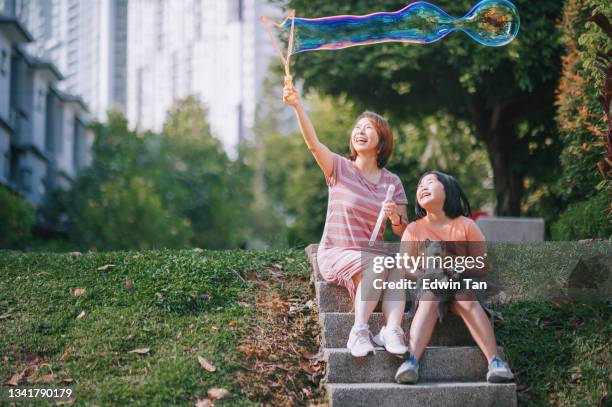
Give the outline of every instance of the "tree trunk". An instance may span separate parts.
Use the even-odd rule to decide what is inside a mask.
[[[487,135],[486,142],[490,162],[493,172],[494,186],[496,198],[496,215],[501,216],[521,216],[521,203],[524,191],[524,173],[516,170],[516,162],[513,158],[513,143],[515,135],[499,131]]]

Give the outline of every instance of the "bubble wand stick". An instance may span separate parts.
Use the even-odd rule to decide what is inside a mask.
[[[284,83],[285,85],[293,86],[292,77],[290,73],[290,66],[291,56],[293,53],[293,43],[295,14],[295,10],[292,10],[288,16],[280,23],[271,22],[279,29],[287,25],[289,20],[291,21],[290,26],[287,53],[286,57],[284,56],[276,39],[270,29],[268,23],[269,19],[265,16],[260,16],[260,20],[276,51],[280,58],[282,64],[283,64],[285,72]]]
[[[369,242],[369,246],[373,246],[375,242],[377,236],[382,225],[382,222],[386,219],[386,215],[382,207],[377,220],[377,221],[371,235]],[[386,194],[385,201],[391,200],[392,197],[395,191],[394,185],[389,185]]]

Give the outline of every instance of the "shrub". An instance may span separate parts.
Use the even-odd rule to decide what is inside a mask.
[[[30,242],[32,238],[32,228],[35,222],[35,213],[30,203],[25,200],[24,198],[2,186],[0,186],[0,221],[0,248],[9,249],[22,248]]]
[[[612,235],[612,219],[609,215],[610,197],[607,190],[602,190],[596,195],[586,200],[570,205],[566,211],[560,216],[558,221],[551,226],[551,231],[553,240],[575,240],[589,238],[600,238],[609,239]]]

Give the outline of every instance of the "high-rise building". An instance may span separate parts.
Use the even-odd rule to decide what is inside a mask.
[[[280,11],[265,0],[184,0],[178,1],[156,0],[130,0],[128,7],[128,74],[127,115],[131,124],[141,129],[160,130],[169,110],[175,100],[191,95],[197,96],[207,109],[210,123],[213,134],[222,140],[226,149],[232,152],[241,141],[250,137],[255,117],[256,108],[262,92],[262,84],[274,51],[259,22],[259,15],[278,15]]]
[[[125,109],[126,101],[127,37],[127,12],[128,0],[0,0],[0,7],[5,13],[17,16],[32,34],[35,41],[26,47],[27,51],[34,56],[52,61],[66,77],[58,86],[62,91],[81,96],[87,104],[95,117],[103,120],[107,111],[113,108]]]

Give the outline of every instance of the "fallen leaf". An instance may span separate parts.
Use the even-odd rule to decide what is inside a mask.
[[[70,347],[68,347],[63,353],[59,360],[62,361],[63,361],[72,353],[73,349]]]
[[[194,248],[192,251],[195,253],[202,253],[204,250],[200,248]]]
[[[60,381],[63,383],[71,383],[75,380],[71,378],[65,378]]]
[[[243,307],[251,307],[251,305],[247,303],[242,301],[238,301],[237,304]]]
[[[81,311],[81,313],[75,318],[78,320],[79,320],[84,317],[86,313],[84,312],[86,311]]]
[[[55,378],[54,374],[50,373],[49,374],[43,375],[39,380],[39,381],[48,382],[53,382]]]
[[[150,350],[150,348],[137,348],[139,349],[135,349],[128,352],[129,353],[145,354],[149,352]]]
[[[60,400],[56,401],[56,405],[71,405],[75,403],[75,399],[69,398],[70,399]]]
[[[106,271],[110,268],[115,267],[115,265],[113,264],[108,264],[98,267],[97,271]]]
[[[69,252],[69,255],[75,257],[81,256],[82,254],[83,253],[76,251],[72,251],[74,252]]]
[[[315,367],[314,367],[307,363],[301,363],[300,366],[302,370],[311,375],[317,373],[318,369]]]
[[[201,367],[210,372],[214,372],[216,369],[216,367],[210,362],[206,359],[198,355],[197,357],[200,365]]]
[[[23,377],[23,373],[15,373],[11,378],[6,384],[13,386],[17,386],[20,381],[21,381]]]
[[[210,399],[206,398],[202,399],[198,399],[195,404],[195,407],[213,407],[214,405]]]
[[[315,358],[317,355],[313,353],[306,350],[307,351],[302,352],[302,357],[309,360]]]
[[[84,288],[78,288],[74,290],[74,296],[78,296],[76,297],[83,295],[86,291],[86,289]]]
[[[221,388],[210,388],[207,393],[209,398],[213,400],[221,399],[227,397],[231,396],[231,394],[227,389]]]
[[[133,283],[131,279],[127,276],[126,275],[125,285],[126,283],[126,288],[129,290],[131,290],[133,286]]]
[[[550,301],[554,304],[558,306],[566,305],[571,303],[571,301],[569,298],[558,296],[559,297],[555,297]]]

